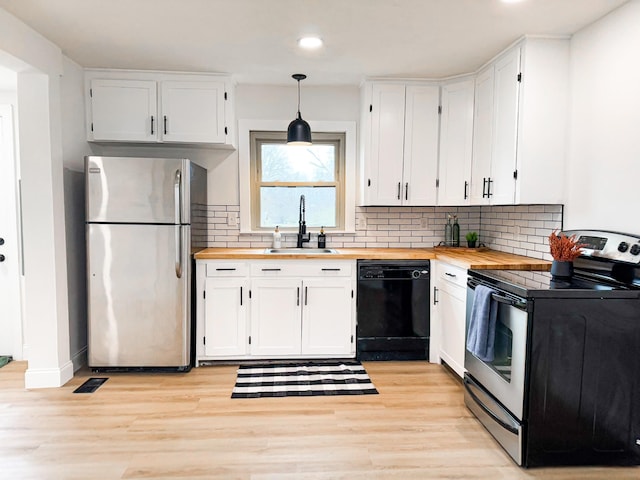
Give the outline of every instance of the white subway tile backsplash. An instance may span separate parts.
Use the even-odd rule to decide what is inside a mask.
[[[562,228],[563,205],[523,205],[519,206],[426,207],[356,207],[356,225],[363,219],[366,226],[356,226],[355,234],[327,234],[327,243],[329,247],[432,248],[444,241],[444,229],[449,214],[457,216],[460,227],[460,246],[466,245],[465,234],[470,231],[478,231],[480,243],[497,250],[540,258],[551,259],[548,250],[548,237],[551,232]],[[198,246],[220,247],[265,248],[271,246],[272,238],[270,234],[240,234],[238,226],[228,226],[228,212],[240,212],[239,205],[209,205],[198,210],[194,215],[193,236]],[[296,246],[296,234],[286,233],[283,237],[283,246]],[[312,232],[312,245],[316,240],[316,232]]]

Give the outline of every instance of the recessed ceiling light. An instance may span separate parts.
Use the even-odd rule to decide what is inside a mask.
[[[309,36],[298,39],[298,44],[301,48],[310,49],[315,49],[321,47],[323,44],[323,40],[318,37]]]

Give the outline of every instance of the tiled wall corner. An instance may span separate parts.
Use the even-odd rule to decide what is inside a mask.
[[[510,253],[548,260],[552,260],[548,245],[548,237],[553,230],[561,230],[563,223],[563,205],[520,205],[518,206],[482,206],[481,211],[480,242],[493,249]]]

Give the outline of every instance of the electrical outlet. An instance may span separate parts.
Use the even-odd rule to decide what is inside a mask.
[[[368,227],[367,226],[366,217],[359,217],[357,220],[357,229],[364,230]]]
[[[237,226],[238,224],[238,216],[237,212],[228,212],[227,217],[227,225],[230,226]]]
[[[422,217],[420,220],[420,228],[423,229],[427,229],[428,227],[428,220],[426,217]]]

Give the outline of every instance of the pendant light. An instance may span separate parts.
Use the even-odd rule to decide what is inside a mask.
[[[287,132],[287,145],[311,145],[312,143],[310,125],[302,119],[300,112],[300,81],[306,79],[306,75],[302,74],[295,74],[291,77],[298,81],[298,105],[297,118],[289,124]]]

